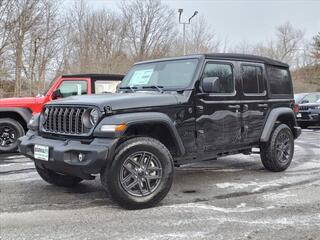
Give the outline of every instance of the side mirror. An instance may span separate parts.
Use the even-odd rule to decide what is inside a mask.
[[[304,100],[300,103],[302,104],[309,103],[309,101],[308,100]]]
[[[203,91],[207,93],[211,93],[220,92],[219,82],[219,78],[217,77],[205,77],[202,81],[202,87]]]
[[[62,98],[63,97],[61,93],[60,89],[57,89],[53,91],[52,95],[52,99],[54,100],[60,98]]]

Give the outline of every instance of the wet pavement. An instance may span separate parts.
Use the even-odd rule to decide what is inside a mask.
[[[287,171],[279,173],[267,172],[262,166],[259,155],[235,155],[186,166],[176,169],[173,187],[166,198],[158,206],[151,209],[133,211],[123,210],[113,203],[103,190],[98,177],[92,181],[85,181],[75,188],[63,188],[50,185],[40,179],[34,168],[33,162],[18,154],[0,155],[0,239],[123,239],[260,239],[300,239],[313,240],[320,239],[320,129],[309,129],[303,131],[295,146],[295,155],[291,166]]]

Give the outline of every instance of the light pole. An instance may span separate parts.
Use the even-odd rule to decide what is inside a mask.
[[[183,9],[178,9],[179,15],[179,24],[183,24],[183,53],[185,56],[186,52],[186,43],[185,39],[186,26],[188,24],[190,24],[192,18],[196,16],[198,13],[198,11],[195,11],[193,15],[189,18],[187,22],[181,22],[181,18],[183,11]]]

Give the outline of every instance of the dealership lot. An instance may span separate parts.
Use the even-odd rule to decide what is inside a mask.
[[[278,239],[306,239],[311,240],[320,239],[320,129],[306,129],[296,142],[295,156],[291,166],[286,172],[274,173],[264,170],[260,161],[259,155],[238,155],[221,158],[215,161],[200,163],[177,168],[175,174],[174,184],[168,196],[156,208],[136,211],[123,210],[112,202],[102,188],[98,178],[94,181],[85,181],[75,188],[70,189],[52,186],[41,180],[34,168],[33,162],[19,154],[0,155],[0,233],[1,239],[138,239]]]

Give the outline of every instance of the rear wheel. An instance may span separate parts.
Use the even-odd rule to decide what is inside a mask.
[[[264,166],[268,170],[276,172],[283,171],[288,168],[291,163],[293,157],[294,147],[294,140],[293,135],[291,130],[286,124],[281,124],[275,128],[270,138],[269,142],[260,146],[261,152],[261,159]]]
[[[70,187],[75,185],[81,182],[84,179],[77,177],[61,174],[48,169],[36,163],[35,162],[35,166],[38,173],[43,180],[53,185],[66,187]]]
[[[129,140],[120,145],[117,150],[115,157],[110,167],[107,167],[101,175],[101,180],[102,184],[109,192],[112,198],[121,206],[128,209],[140,209],[154,206],[164,198],[170,189],[173,181],[173,170],[174,170],[172,158],[170,152],[162,143],[155,139],[147,137],[138,137]]]
[[[0,152],[11,152],[17,150],[18,144],[18,138],[22,137],[25,133],[24,129],[21,124],[17,121],[13,119],[9,118],[4,118],[0,119]]]

